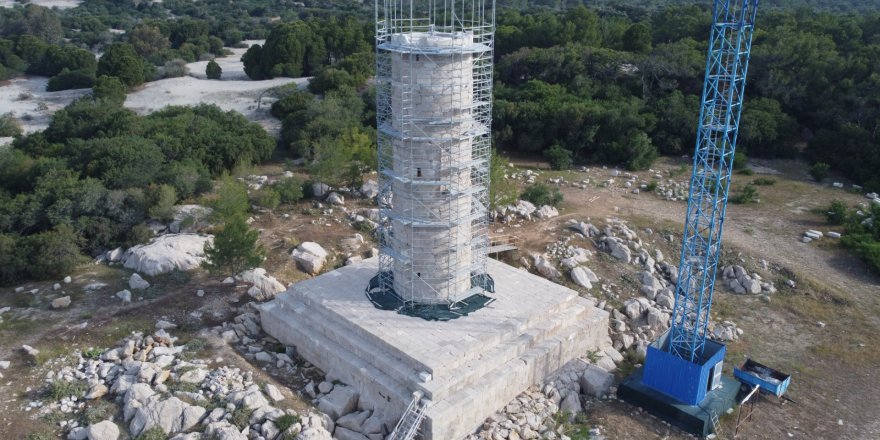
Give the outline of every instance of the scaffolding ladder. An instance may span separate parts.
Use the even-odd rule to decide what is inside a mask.
[[[721,431],[721,427],[718,415],[717,415],[716,411],[712,410],[710,410],[710,419],[713,426],[713,433],[717,435],[720,435]]]
[[[413,398],[395,428],[386,440],[413,440],[419,431],[427,409],[429,405],[429,400],[422,401],[423,394],[419,391],[413,392]]]

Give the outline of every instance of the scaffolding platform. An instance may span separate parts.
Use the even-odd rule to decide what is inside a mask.
[[[707,392],[705,397],[698,405],[690,405],[682,403],[645,385],[643,381],[644,368],[638,368],[618,386],[617,397],[633,405],[641,407],[650,413],[683,430],[696,435],[704,437],[714,432],[714,426],[712,420],[713,413],[719,417],[735,406],[740,384],[737,380],[725,376],[721,377],[722,387]]]

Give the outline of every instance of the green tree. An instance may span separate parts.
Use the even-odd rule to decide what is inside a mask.
[[[177,200],[177,195],[175,190],[172,186],[163,184],[153,188],[153,193],[154,204],[149,209],[149,215],[153,218],[162,221],[169,221],[173,219],[174,215],[174,207]]]
[[[109,46],[98,62],[97,71],[98,76],[104,75],[117,77],[130,87],[134,87],[141,84],[145,81],[144,72],[144,61],[135,51],[132,45],[125,43],[115,43]]]
[[[554,144],[550,149],[544,151],[543,156],[549,163],[553,170],[565,170],[570,168],[573,164],[572,153],[558,144]]]
[[[214,214],[224,221],[237,217],[243,217],[249,211],[249,199],[246,186],[229,175],[226,175],[221,177],[217,184],[216,193],[216,198],[213,203]]]
[[[159,27],[148,24],[142,24],[135,27],[126,34],[127,39],[134,49],[136,53],[145,58],[148,58],[157,53],[170,47],[170,42],[167,36],[163,34]]]
[[[55,278],[69,274],[74,268],[88,261],[80,252],[79,246],[81,239],[70,225],[62,224],[50,230],[29,236],[25,239],[25,244],[29,257],[28,271],[30,276],[39,279]]]
[[[22,130],[21,126],[12,113],[6,113],[1,115],[0,116],[0,137],[11,137],[18,136],[22,134]]]
[[[635,23],[627,29],[622,38],[623,49],[627,51],[638,53],[646,53],[650,51],[652,47],[651,37],[652,38],[650,29],[644,23]]]
[[[222,69],[216,61],[212,60],[207,63],[206,69],[206,77],[209,79],[219,80],[222,75]]]
[[[205,247],[206,260],[202,265],[213,274],[234,275],[257,266],[265,259],[265,249],[258,243],[259,233],[249,227],[242,215],[236,215],[225,221],[221,230],[215,234],[214,240]]]
[[[304,195],[303,190],[303,180],[294,177],[292,178],[288,178],[281,181],[274,185],[274,189],[279,195],[281,204],[292,204],[297,202],[302,199]]]
[[[92,93],[95,99],[106,100],[117,105],[121,106],[126,99],[127,89],[126,85],[117,77],[103,75],[103,76],[98,77],[94,84]]]

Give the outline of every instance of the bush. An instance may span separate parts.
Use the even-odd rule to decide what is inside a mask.
[[[164,65],[164,76],[167,78],[174,78],[186,76],[189,72],[186,61],[182,59],[179,58],[167,61]]]
[[[144,60],[138,55],[130,44],[124,43],[116,43],[109,46],[98,62],[97,71],[98,76],[104,75],[117,77],[129,87],[134,87],[142,84],[145,80],[145,68]]]
[[[756,202],[759,196],[759,193],[754,185],[748,184],[732,197],[730,199],[731,202],[737,204],[743,204]]]
[[[285,414],[275,420],[275,424],[279,431],[283,433],[289,428],[300,421],[299,417],[289,414]]]
[[[743,152],[737,152],[734,154],[733,165],[732,163],[733,170],[743,170],[747,168],[748,163],[748,159],[747,155]]]
[[[125,102],[127,91],[127,86],[117,77],[102,75],[95,80],[92,94],[95,99],[99,99],[106,100],[121,106]]]
[[[817,162],[812,165],[809,170],[809,174],[818,182],[822,182],[826,178],[827,178],[830,167],[827,163],[821,162]]]
[[[300,179],[294,178],[287,178],[274,185],[274,189],[279,195],[281,204],[294,204],[303,198],[304,194],[303,183]]]
[[[0,137],[9,137],[18,136],[22,134],[22,130],[21,126],[12,113],[4,113],[0,118]]]
[[[152,207],[150,207],[149,212],[150,217],[162,221],[169,221],[173,219],[174,215],[174,206],[177,200],[177,195],[175,190],[172,186],[165,184],[153,188],[153,192],[152,196],[154,203]]]
[[[211,79],[217,80],[221,79],[222,73],[222,68],[213,60],[208,62],[206,69],[206,78]]]
[[[752,181],[753,186],[754,185],[761,186],[770,186],[775,185],[776,181],[777,180],[769,178],[765,178],[761,177],[763,178],[757,178]]]
[[[272,187],[267,186],[253,193],[252,199],[254,204],[262,208],[273,210],[277,208],[281,201],[279,193]]]
[[[536,183],[527,187],[521,195],[521,198],[530,202],[537,206],[548,205],[556,207],[563,201],[563,196],[560,190],[556,189],[551,189],[546,185],[540,183]]]
[[[847,217],[847,210],[846,205],[842,202],[838,200],[834,200],[829,207],[826,215],[828,222],[833,225],[841,225],[846,223]]]
[[[572,153],[558,144],[554,144],[550,149],[544,151],[543,156],[549,163],[553,170],[565,170],[570,168],[573,164]]]
[[[95,73],[93,69],[68,70],[66,67],[58,74],[49,79],[46,90],[49,91],[58,91],[72,89],[91,88],[95,81]]]
[[[82,397],[88,390],[88,384],[81,380],[68,381],[60,379],[57,379],[50,383],[47,393],[48,397],[49,397],[56,401],[65,397],[74,396],[78,398]]]
[[[206,245],[205,250],[206,261],[202,265],[212,273],[220,275],[234,275],[257,266],[264,260],[265,250],[258,242],[259,232],[250,228],[245,221],[244,216],[239,215],[225,221],[223,228],[215,235],[213,243]]]
[[[29,236],[23,241],[27,249],[30,261],[28,267],[29,275],[34,278],[39,279],[57,278],[68,274],[76,267],[87,262],[87,258],[81,255],[79,247],[81,240],[72,227],[63,223],[54,229]]]

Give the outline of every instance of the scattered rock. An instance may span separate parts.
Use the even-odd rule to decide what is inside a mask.
[[[120,435],[120,431],[117,425],[109,419],[92,425],[86,428],[86,438],[89,440],[117,440]]]
[[[536,255],[534,258],[534,265],[536,269],[540,274],[546,278],[553,280],[559,279],[561,276],[561,274],[545,256],[541,255]]]
[[[312,242],[304,242],[297,247],[292,253],[292,257],[303,270],[309,274],[316,275],[320,272],[326,262],[328,254],[318,243]]]
[[[278,387],[272,384],[267,383],[264,387],[264,390],[267,396],[273,400],[273,401],[278,402],[284,400],[285,398],[284,396],[278,388]]]
[[[58,298],[51,301],[51,307],[54,309],[63,309],[69,307],[71,303],[71,299],[70,296],[66,296]]]
[[[142,290],[146,289],[150,287],[150,283],[145,280],[137,273],[133,273],[128,281],[129,287],[133,290]]]
[[[326,198],[326,202],[332,205],[343,206],[344,204],[344,197],[339,194],[335,192],[331,192]]]
[[[572,269],[570,274],[573,281],[580,286],[588,289],[592,289],[592,282],[598,282],[598,277],[590,270],[581,266],[579,266]]]
[[[130,303],[132,300],[132,296],[130,291],[126,289],[118,292],[116,292],[115,296],[122,300],[124,304]]]
[[[546,219],[553,218],[559,216],[559,213],[557,209],[551,206],[547,205],[543,205],[538,209],[534,213],[535,217],[542,219]]]
[[[603,369],[593,365],[588,365],[580,377],[580,382],[581,390],[586,394],[596,397],[600,397],[606,394],[613,383],[614,378],[612,374]]]
[[[276,278],[267,274],[265,269],[261,268],[255,268],[241,273],[238,278],[243,281],[253,285],[247,292],[254,300],[261,302],[271,300],[279,293],[285,291],[285,286],[279,282]]]
[[[353,388],[346,386],[335,386],[330,393],[321,397],[318,403],[318,407],[323,413],[328,414],[333,420],[337,419],[341,416],[353,412],[357,407],[358,399],[358,395]]]
[[[360,193],[365,197],[369,199],[375,198],[379,193],[379,189],[377,181],[373,180],[368,180],[363,183],[360,189]]]
[[[32,357],[34,358],[38,355],[40,351],[28,345],[22,345],[22,349],[27,355]]]

